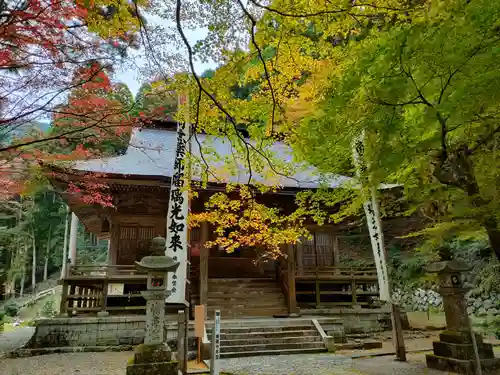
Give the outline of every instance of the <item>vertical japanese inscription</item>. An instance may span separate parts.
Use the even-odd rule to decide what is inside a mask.
[[[189,152],[190,124],[186,122],[178,122],[177,135],[177,140],[175,148],[175,157],[173,161],[173,171],[171,181],[170,196],[167,217],[167,234],[166,255],[171,257],[180,264],[176,272],[168,274],[168,287],[172,292],[167,298],[166,303],[183,303],[185,300],[185,295],[187,256],[188,251],[187,244],[187,230],[188,202],[187,179],[186,156]],[[179,105],[186,104],[186,98],[182,96],[179,99]]]
[[[389,286],[382,230],[375,187],[371,187],[371,198],[364,203],[364,208],[371,241],[378,278],[380,299],[386,301],[390,300]],[[364,144],[364,131],[360,136],[354,140],[353,151],[353,156],[357,171],[358,178],[362,178],[368,167],[364,157],[365,153]]]

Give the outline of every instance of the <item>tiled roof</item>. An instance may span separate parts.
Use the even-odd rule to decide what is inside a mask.
[[[111,174],[172,177],[176,145],[176,131],[142,128],[133,128],[127,152],[122,156],[74,162],[73,168],[77,170]],[[282,160],[281,164],[295,165],[291,177],[282,176],[278,166],[271,168],[267,162],[263,162],[262,173],[252,173],[252,181],[255,182],[291,188],[317,188],[321,186],[336,187],[353,182],[349,177],[341,176],[319,176],[315,168],[294,163],[291,150],[288,146],[282,143],[274,143],[263,151],[268,154],[275,155],[275,161]],[[216,174],[209,176],[209,182],[220,182],[247,183],[249,178],[248,166],[243,158],[240,166],[233,169],[232,173],[223,170],[224,158],[234,160],[235,151],[227,138],[202,135],[197,135],[197,139],[202,146],[203,154],[210,166],[211,173]],[[200,149],[197,141],[193,140],[192,145],[192,153],[195,158],[200,160]],[[193,168],[193,180],[200,180],[200,174]],[[277,170],[279,174],[273,173]]]

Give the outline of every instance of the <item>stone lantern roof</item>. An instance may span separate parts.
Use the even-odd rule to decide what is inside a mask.
[[[457,260],[450,260],[448,261],[444,261],[436,262],[431,264],[425,268],[427,272],[432,273],[443,273],[464,272],[469,271],[472,267],[464,262]]]

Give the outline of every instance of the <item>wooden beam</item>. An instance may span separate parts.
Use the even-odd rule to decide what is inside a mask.
[[[208,268],[209,248],[205,245],[209,239],[209,225],[206,221],[201,224],[201,235],[200,242],[201,240],[200,257],[200,263],[199,270],[200,274],[199,281],[200,304],[205,305],[205,313],[208,309]]]

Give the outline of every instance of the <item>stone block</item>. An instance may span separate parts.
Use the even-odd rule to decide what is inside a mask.
[[[97,346],[112,346],[117,345],[116,339],[112,337],[107,337],[109,338],[98,338],[97,341]],[[117,343],[120,344],[122,343]],[[123,343],[126,344],[128,343]]]
[[[427,366],[432,369],[435,369],[441,371],[462,374],[471,375],[475,375],[475,362],[472,360],[463,360],[452,358],[443,357],[432,354],[427,354],[426,357]],[[493,372],[500,368],[500,359],[493,358],[491,359],[485,359],[481,360],[481,366],[484,372],[489,373]]]
[[[167,345],[163,344],[159,345],[149,345],[141,344],[136,347],[134,351],[134,363],[136,364],[151,363],[164,362],[168,362],[172,359],[172,354],[170,349]]]
[[[382,348],[382,342],[380,341],[370,340],[366,340],[368,341],[364,341],[362,345],[363,349],[367,350],[372,349],[378,349]]]
[[[128,364],[126,371],[126,375],[178,375],[178,362],[174,361],[169,362],[152,363],[136,364]]]
[[[334,338],[331,336],[327,336],[324,340],[325,345],[328,351],[328,352],[333,353],[336,351],[336,346]]]
[[[86,332],[96,332],[98,331],[98,327],[100,327],[96,324],[87,324],[86,327]]]
[[[342,330],[335,330],[331,331],[328,331],[327,334],[332,337],[335,343],[346,343],[347,341],[347,339],[344,331]]]
[[[442,342],[460,344],[471,344],[471,340],[470,333],[466,331],[452,331],[448,330],[440,333],[440,341]],[[476,338],[476,342],[479,344],[483,342],[483,339],[481,335],[477,333],[475,333]]]
[[[133,345],[134,341],[134,337],[119,337],[118,340],[118,344],[121,345]]]
[[[475,358],[474,349],[472,344],[460,344],[441,342],[433,342],[434,354],[438,356],[444,357],[448,357],[458,359],[469,360]],[[478,345],[479,355],[481,359],[490,358],[494,358],[493,349],[492,344],[483,343]]]
[[[133,345],[139,345],[143,343],[144,341],[144,337],[138,337],[135,336],[131,337],[131,339],[133,343]]]

